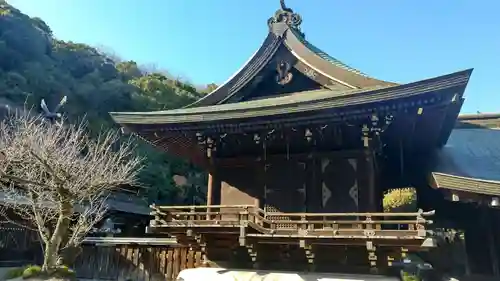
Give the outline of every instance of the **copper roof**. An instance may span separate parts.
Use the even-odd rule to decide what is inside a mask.
[[[402,85],[373,78],[329,55],[307,41],[300,27],[302,20],[301,16],[288,7],[283,6],[268,21],[269,31],[267,36],[260,48],[240,70],[222,85],[196,102],[184,108],[166,111],[146,112],[115,112],[111,113],[114,120],[122,125],[197,123],[203,123],[246,118],[275,116],[309,112],[326,109],[344,108],[348,106],[361,105],[366,106],[373,105],[372,110],[377,110],[376,102],[389,101],[437,92],[446,89],[453,91],[461,98],[472,71],[471,69],[413,83]],[[278,51],[283,52],[289,51],[285,56],[293,56],[296,70],[314,80],[314,75],[321,75],[323,85],[316,90],[299,91],[294,93],[277,96],[269,96],[256,100],[247,96],[252,95],[253,91],[242,91],[246,86],[259,81],[256,77],[266,76],[262,73],[270,62],[279,62],[285,54],[278,55]],[[341,87],[329,87],[339,83]],[[306,73],[311,70],[314,74]]]
[[[456,128],[491,128],[500,129],[500,113],[478,113],[476,114],[465,114],[459,116],[456,124]]]
[[[377,86],[395,86],[399,84],[390,82],[371,77],[331,56],[314,45],[305,39],[304,35],[299,32],[295,29],[289,29],[285,34],[285,38],[284,43],[291,52],[301,61],[305,63],[318,72],[323,74],[331,79],[353,88],[361,89],[361,88]]]
[[[327,109],[340,108],[355,105],[366,105],[384,101],[393,101],[403,98],[421,95],[460,86],[462,93],[467,84],[472,70],[467,70],[399,86],[377,86],[368,88],[345,91],[319,90],[295,93],[278,97],[235,103],[163,111],[145,112],[114,112],[110,113],[115,122],[123,125],[132,124],[165,124],[194,123],[236,119],[289,114]]]
[[[373,78],[352,67],[351,67],[323,51],[305,39],[305,36],[300,29],[300,24],[302,20],[299,14],[295,13],[287,7],[284,11],[282,6],[268,22],[269,28],[269,33],[259,49],[241,68],[219,87],[199,100],[188,106],[189,107],[205,106],[225,103],[228,99],[239,91],[261,72],[268,63],[274,59],[280,46],[285,46],[298,60],[307,65],[313,70],[324,75],[331,80],[345,85],[353,89],[360,89],[365,87],[382,86],[394,86],[398,84]]]
[[[500,195],[500,130],[496,130],[484,128],[477,129],[457,129],[453,130],[447,143],[442,149],[437,152],[437,157],[435,166],[432,170],[432,174],[436,187],[454,190],[487,195]]]

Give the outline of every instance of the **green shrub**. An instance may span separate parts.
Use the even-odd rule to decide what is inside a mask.
[[[56,270],[56,271],[53,275],[53,276],[58,278],[69,279],[71,280],[76,279],[76,273],[71,269],[67,266],[66,266],[62,265],[64,266],[59,266]]]
[[[33,278],[41,274],[42,269],[40,266],[34,265],[30,265],[25,268],[22,274],[23,279]]]
[[[27,265],[29,266],[19,268],[15,268],[8,271],[5,275],[3,280],[7,280],[16,278],[21,277],[24,279],[28,279],[36,277],[42,275],[42,267],[35,265]],[[72,269],[67,266],[59,266],[51,276],[52,277],[60,278],[64,279],[75,280],[76,278],[76,273]]]
[[[390,212],[396,209],[397,210],[414,211],[416,210],[405,210],[408,209],[416,209],[416,203],[417,197],[415,188],[399,188],[390,190],[384,194],[383,203],[383,207],[385,212]]]
[[[403,272],[401,278],[402,276],[402,281],[420,281],[420,278],[407,272]]]
[[[24,271],[24,268],[15,268],[8,271],[7,272],[4,276],[4,279],[7,280],[17,278],[22,276]]]

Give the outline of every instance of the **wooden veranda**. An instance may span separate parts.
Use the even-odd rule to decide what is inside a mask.
[[[422,251],[436,246],[427,226],[433,223],[429,218],[434,212],[398,213],[293,213],[267,212],[254,206],[246,205],[180,206],[169,207],[152,205],[154,219],[150,223],[150,232],[174,235],[180,244],[187,245],[192,248],[200,248],[208,260],[219,259],[222,254],[221,248],[229,250],[236,256],[242,249],[246,249],[247,255],[239,254],[239,258],[243,259],[253,267],[258,267],[262,259],[259,254],[262,245],[286,248],[302,249],[304,261],[312,268],[317,262],[316,257],[319,253],[315,250],[316,246],[329,247],[342,247],[346,253],[348,249],[358,249],[352,252],[364,253],[365,259],[372,269],[392,267],[393,261],[403,259],[407,251]],[[233,260],[226,257],[222,260]]]

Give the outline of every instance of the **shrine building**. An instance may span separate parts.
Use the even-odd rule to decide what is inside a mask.
[[[136,134],[159,149],[204,168],[209,173],[206,206],[153,206],[155,215],[150,226],[152,232],[175,235],[180,242],[203,248],[208,260],[224,264],[239,261],[241,266],[260,268],[282,268],[288,266],[282,260],[304,261],[292,263],[295,269],[301,263],[307,270],[323,270],[327,268],[365,268],[373,272],[389,267],[412,252],[427,252],[436,247],[438,240],[431,231],[434,218],[444,213],[442,221],[456,221],[449,210],[464,205],[484,206],[489,210],[499,205],[500,183],[498,162],[481,162],[463,151],[483,147],[485,138],[499,132],[484,127],[479,116],[458,117],[464,100],[464,93],[472,73],[472,68],[405,84],[379,79],[347,65],[309,42],[301,27],[302,17],[281,2],[281,7],[267,22],[269,30],[261,46],[241,69],[216,89],[194,103],[179,109],[150,112],[112,112],[112,118],[125,129]],[[419,211],[389,213],[383,211],[382,200],[386,190],[409,187],[417,189]],[[499,269],[490,262],[490,272]]]

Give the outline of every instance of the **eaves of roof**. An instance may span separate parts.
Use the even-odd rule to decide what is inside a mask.
[[[235,119],[248,118],[308,112],[326,109],[330,109],[388,101],[394,101],[402,98],[415,96],[467,84],[472,70],[472,69],[463,71],[399,86],[385,87],[378,86],[366,89],[358,89],[347,91],[317,90],[302,92],[271,98],[234,103],[164,111],[146,112],[114,112],[110,113],[115,122],[123,125],[130,124],[169,124],[203,122],[208,122]]]

